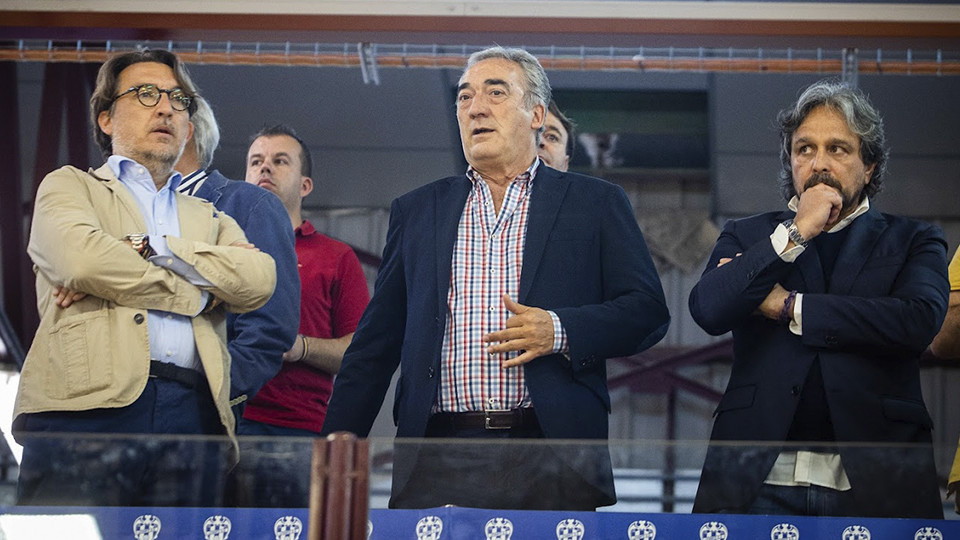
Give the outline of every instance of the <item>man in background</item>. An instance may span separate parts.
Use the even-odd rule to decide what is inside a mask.
[[[248,403],[238,427],[239,435],[259,435],[316,437],[323,425],[333,384],[333,376],[339,371],[344,352],[349,344],[361,315],[369,300],[368,286],[357,256],[349,246],[319,233],[302,215],[302,200],[313,191],[312,164],[309,149],[290,127],[279,125],[262,130],[254,136],[247,155],[246,181],[276,194],[287,212],[288,226],[295,233],[295,245],[300,276],[301,296],[299,332],[292,347],[284,355],[281,370]],[[257,491],[255,504],[284,507],[304,507],[308,505],[309,483],[309,444],[297,446],[297,455],[306,460],[293,463],[275,445],[258,470],[251,473],[278,479]]]
[[[192,118],[194,129],[192,139],[187,143],[176,168],[184,177],[176,191],[206,200],[235,219],[251,242],[274,259],[277,273],[277,284],[273,295],[265,305],[247,313],[227,315],[227,345],[231,359],[231,402],[241,414],[246,402],[281,369],[283,354],[294,345],[300,314],[300,287],[293,233],[289,226],[286,212],[278,198],[269,192],[246,183],[227,179],[216,169],[208,170],[219,142],[220,132],[213,112],[204,98],[197,96],[195,100],[197,109]]]
[[[555,101],[551,99],[544,124],[544,130],[541,136],[538,151],[538,155],[545,164],[559,171],[567,171],[575,148],[574,130],[575,124],[561,112]]]

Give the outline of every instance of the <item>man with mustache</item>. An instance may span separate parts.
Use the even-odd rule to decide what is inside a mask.
[[[693,319],[712,336],[733,331],[734,361],[728,386],[716,410],[712,441],[762,441],[758,444],[710,445],[694,506],[694,512],[943,518],[931,444],[931,420],[921,396],[918,359],[943,322],[948,296],[946,242],[937,226],[876,211],[871,200],[882,188],[888,157],[881,117],[863,93],[840,83],[820,82],[805,89],[796,103],[777,116],[781,134],[781,189],[789,209],[727,222],[700,280],[688,301]]]
[[[128,438],[79,437],[75,434],[226,435],[235,461],[234,417],[229,404],[230,363],[226,344],[225,311],[242,312],[260,308],[272,295],[276,277],[273,259],[250,244],[235,221],[206,202],[175,192],[182,176],[173,170],[191,133],[196,91],[176,55],[162,50],[144,50],[113,56],[100,69],[90,108],[96,139],[108,163],[87,171],[68,166],[48,174],[38,188],[28,249],[35,266],[40,325],[24,363],[15,408],[14,430],[24,446],[18,488],[19,504],[175,506],[205,506],[219,504],[218,478],[227,462],[218,448],[175,438],[142,437]],[[47,438],[49,433],[72,433],[68,438]]]
[[[400,368],[394,411],[398,437],[473,439],[462,444],[395,445],[391,507],[426,508],[448,504],[487,508],[592,510],[615,502],[610,456],[606,446],[610,400],[606,383],[605,359],[636,353],[662,339],[669,321],[660,281],[623,189],[606,181],[545,167],[537,153],[551,91],[547,76],[537,59],[524,50],[495,47],[472,54],[458,84],[456,114],[468,171],[430,183],[395,200],[374,296],[360,323],[336,381],[323,432],[350,431],[366,437],[378,413],[395,370]],[[588,439],[586,444],[549,445],[544,439]]]

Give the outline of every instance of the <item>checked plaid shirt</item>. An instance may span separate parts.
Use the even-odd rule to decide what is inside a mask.
[[[502,295],[507,294],[516,301],[518,294],[532,185],[540,161],[537,157],[529,169],[513,180],[507,188],[499,214],[495,211],[489,187],[471,166],[466,173],[472,185],[461,216],[453,252],[450,287],[448,295],[448,314],[441,354],[441,374],[437,410],[445,412],[461,412],[519,408],[532,405],[521,367],[502,369],[501,362],[519,356],[517,352],[489,355],[481,339],[485,334],[505,328],[510,313],[503,304]],[[554,352],[566,351],[566,335],[556,314],[549,311],[554,323]]]

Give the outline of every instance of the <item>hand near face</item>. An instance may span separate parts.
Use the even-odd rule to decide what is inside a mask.
[[[553,353],[554,331],[553,322],[549,313],[543,309],[522,305],[512,300],[508,295],[503,295],[504,306],[513,314],[507,321],[506,329],[488,334],[482,338],[485,343],[496,343],[487,348],[488,354],[494,354],[515,351],[520,351],[521,355],[501,364],[504,369],[521,365],[541,356]]]
[[[843,206],[843,198],[839,190],[825,184],[818,184],[803,191],[799,198],[797,213],[794,222],[802,236],[809,241],[821,233],[824,229],[837,223]]]

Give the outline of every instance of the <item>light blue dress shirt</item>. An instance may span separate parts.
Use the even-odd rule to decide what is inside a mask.
[[[172,254],[168,248],[164,237],[168,235],[179,237],[180,231],[175,189],[182,179],[180,173],[174,172],[163,187],[158,191],[149,171],[134,160],[114,154],[106,162],[123,185],[129,190],[136,200],[147,227],[147,231],[130,231],[135,232],[146,232],[150,238],[150,244],[157,253],[149,262],[169,268],[188,279],[192,276],[185,276],[182,267],[178,272],[177,263],[195,271]],[[190,317],[159,310],[148,310],[148,333],[151,359],[175,364],[182,367],[202,371]],[[209,294],[204,290],[203,299],[204,305]],[[198,285],[195,274],[191,282]]]

